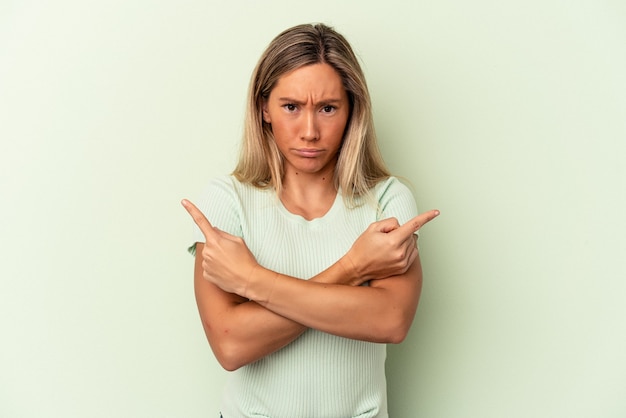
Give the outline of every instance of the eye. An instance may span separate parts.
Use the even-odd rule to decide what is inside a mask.
[[[326,105],[321,109],[323,113],[331,113],[335,111],[336,110],[335,106],[330,105]]]
[[[291,103],[286,103],[288,104],[283,105],[283,108],[289,112],[293,112],[297,110],[297,106],[296,105]]]

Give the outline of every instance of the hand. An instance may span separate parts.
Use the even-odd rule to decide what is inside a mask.
[[[414,233],[427,223],[439,215],[439,210],[431,210],[418,215],[401,226],[395,217],[372,223],[358,238],[345,256],[353,266],[358,284],[374,279],[380,279],[405,273],[418,255]]]
[[[203,264],[203,277],[223,290],[229,293],[234,293],[244,297],[251,273],[259,265],[243,240],[239,238],[213,227],[201,211],[192,203],[186,199],[181,202],[205,237],[205,244],[202,252]]]

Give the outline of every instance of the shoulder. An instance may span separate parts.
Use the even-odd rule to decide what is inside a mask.
[[[211,179],[207,184],[199,200],[201,210],[205,209],[208,211],[226,211],[232,213],[241,213],[252,210],[267,205],[267,202],[272,202],[276,192],[272,189],[263,189],[250,184],[241,182],[235,177],[231,175],[223,175]]]
[[[239,188],[245,187],[233,177],[224,175],[209,180],[198,198],[196,206],[214,226],[232,235],[241,236],[242,203]],[[204,242],[204,239],[199,229],[194,223],[193,228],[193,240],[189,250],[193,253],[194,242]]]
[[[239,187],[242,185],[233,176],[225,175],[215,177],[209,180],[205,188],[205,193],[231,193],[236,192],[237,187]]]
[[[374,187],[373,191],[379,210],[382,219],[393,216],[398,218],[401,223],[402,223],[417,215],[417,208],[414,196],[409,187],[398,178],[392,176],[380,182]]]
[[[236,218],[241,211],[240,188],[245,187],[232,176],[223,175],[210,179],[204,188],[198,200],[198,207],[213,224],[221,228],[226,226],[218,223],[225,222],[227,219]]]
[[[407,185],[397,178],[398,177],[391,176],[386,179],[381,181],[375,185],[373,189],[373,193],[379,203],[379,204],[388,199],[392,197],[397,197],[399,196],[413,200],[414,199],[413,194]]]

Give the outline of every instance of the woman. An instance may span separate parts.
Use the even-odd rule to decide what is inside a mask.
[[[208,341],[221,366],[232,372],[224,394],[221,411],[224,417],[387,417],[384,343],[401,343],[410,328],[420,296],[422,276],[415,234],[421,226],[439,214],[435,210],[416,216],[415,202],[409,190],[389,174],[378,151],[372,121],[370,100],[363,73],[349,44],[339,33],[324,25],[299,25],[283,32],[271,42],[254,71],[250,84],[244,138],[240,159],[232,176],[212,180],[198,208],[188,201],[182,202],[198,226],[191,249],[196,255],[194,280],[197,304]]]

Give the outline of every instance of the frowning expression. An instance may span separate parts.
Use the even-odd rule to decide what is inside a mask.
[[[340,76],[331,66],[325,63],[319,63],[298,68],[282,76],[275,85],[263,106],[263,120],[270,124],[278,148],[284,157],[285,165],[285,176],[294,173],[321,174],[325,175],[334,171],[350,111],[349,101]]]

